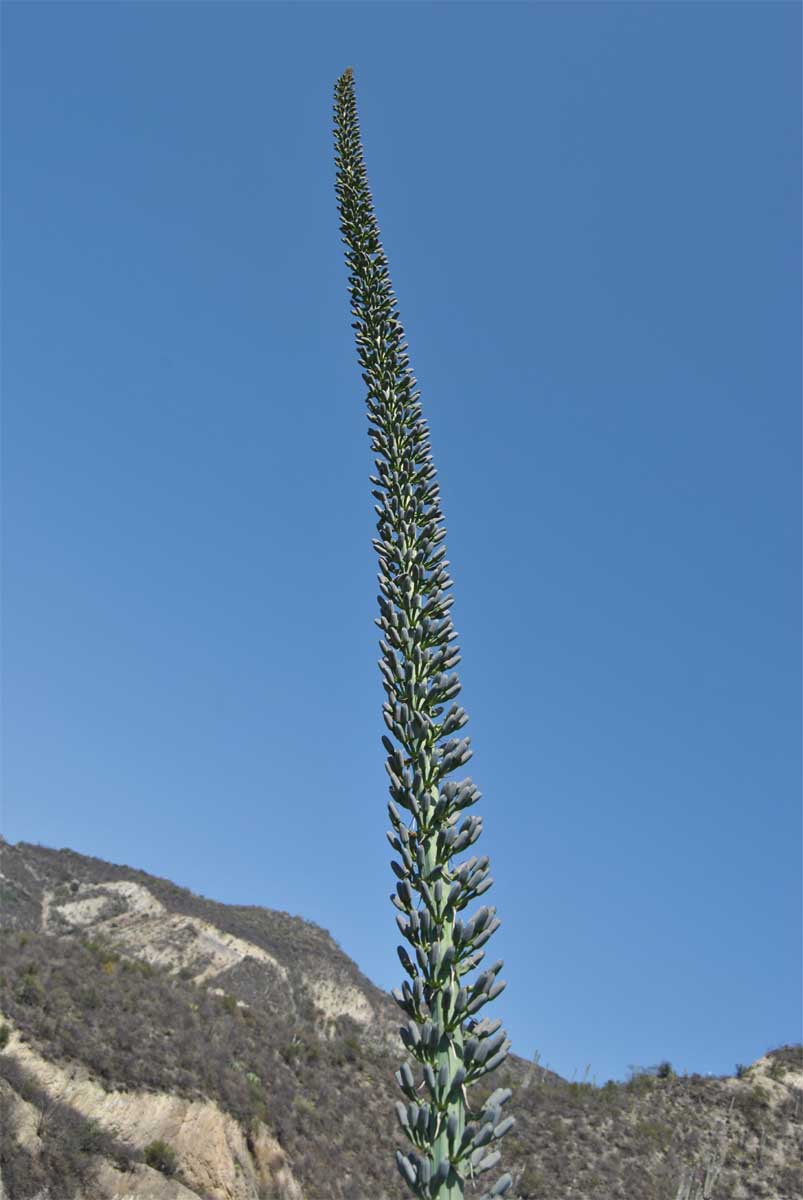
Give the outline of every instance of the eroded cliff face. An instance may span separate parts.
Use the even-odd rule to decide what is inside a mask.
[[[98,1164],[97,1184],[97,1200],[198,1200],[198,1193],[188,1188],[174,1178],[167,1178],[157,1171],[147,1167],[142,1167],[133,1172],[125,1173],[119,1171],[107,1162],[102,1162]],[[57,1200],[56,1197],[41,1197],[41,1200]]]
[[[275,1007],[307,1024],[312,1018],[325,1036],[339,1017],[350,1017],[366,1035],[399,1054],[398,1015],[392,1001],[361,974],[324,929],[273,910],[239,907],[210,901],[143,872],[73,853],[24,844],[13,846],[1,841],[0,881],[6,901],[0,912],[0,928],[31,929],[54,935],[76,935],[107,942],[120,953],[232,996],[239,1004]]]
[[[300,1200],[336,1142],[345,1162],[335,1190],[351,1197],[352,1178],[361,1180],[360,1200],[379,1200],[388,1171],[360,1161],[361,1138],[351,1114],[363,1105],[362,1094],[391,1079],[402,1050],[396,1004],[365,977],[325,929],[282,911],[218,903],[135,868],[30,844],[9,845],[0,838],[0,930],[23,958],[36,946],[33,978],[19,960],[8,975],[4,1011],[26,1040],[15,1035],[6,1051],[46,1095],[69,1107],[62,1119],[69,1139],[70,1115],[96,1121],[130,1150],[119,1156],[128,1167],[150,1142],[164,1140],[179,1156],[179,1175],[169,1178],[138,1163],[132,1171],[117,1170],[111,1149],[83,1150],[72,1172],[76,1180],[89,1156],[99,1171],[92,1191],[79,1182],[38,1200],[106,1200],[121,1195],[145,1200],[180,1200],[190,1194],[205,1200]],[[43,1140],[36,1135],[38,1098],[12,1072],[0,1073],[0,1100],[16,1087],[11,1104],[19,1154],[10,1145],[9,1181],[24,1174],[27,1184],[2,1200],[33,1200],[34,1189],[63,1175],[63,1126],[55,1119]],[[53,973],[47,965],[48,942],[59,964]],[[347,1119],[333,1107],[347,1096]],[[218,1032],[224,1027],[234,1035],[231,1045]],[[18,1011],[20,989],[31,994]],[[197,1032],[191,1047],[186,1043],[190,1027]],[[138,1059],[148,1070],[129,1069]],[[48,1007],[48,988],[57,999]]]
[[[97,1189],[91,1200],[114,1200],[118,1197],[135,1197],[139,1200],[188,1200],[199,1197],[210,1200],[262,1200],[266,1195],[281,1200],[305,1200],[281,1147],[263,1123],[257,1123],[253,1136],[246,1135],[239,1123],[210,1100],[190,1100],[164,1093],[139,1091],[104,1091],[79,1064],[64,1068],[42,1058],[12,1030],[5,1052],[13,1056],[52,1099],[65,1103],[140,1150],[157,1139],[167,1142],[176,1153],[178,1164],[177,1177],[169,1178],[142,1164],[132,1172],[119,1172],[107,1161],[97,1161]],[[13,1102],[17,1138],[34,1155],[41,1144],[37,1129],[42,1114],[33,1106],[17,1096]]]
[[[772,1055],[768,1054],[761,1057],[748,1067],[743,1077],[753,1086],[757,1084],[763,1088],[766,1093],[769,1105],[775,1107],[787,1100],[790,1094],[799,1093],[803,1098],[803,1064],[799,1065],[785,1064],[782,1076],[777,1073],[777,1061]],[[733,1077],[723,1079],[723,1085],[735,1092],[740,1092],[740,1080]]]
[[[99,884],[79,884],[75,892],[60,902],[52,889],[45,889],[42,902],[42,932],[61,932],[66,925],[72,929],[91,929],[94,934],[108,937],[120,950],[151,964],[185,971],[197,983],[203,982],[251,958],[267,967],[286,982],[288,970],[261,947],[230,934],[197,917],[171,912],[143,885],[128,881],[109,881]]]

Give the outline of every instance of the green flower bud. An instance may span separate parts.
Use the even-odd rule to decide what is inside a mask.
[[[496,1197],[503,1195],[507,1192],[512,1185],[512,1177],[509,1173],[505,1173],[494,1185],[489,1193],[480,1200],[496,1200]]]
[[[506,1059],[508,1054],[509,1044],[508,1042],[496,1054],[485,1063],[484,1073],[490,1073]]]
[[[395,1074],[396,1081],[405,1094],[414,1099],[416,1094],[414,1078],[408,1063],[406,1062],[401,1065],[399,1069]]]
[[[480,1158],[474,1168],[476,1176],[494,1167],[501,1160],[501,1154],[499,1150],[494,1150],[490,1154]]]
[[[432,1186],[433,1190],[438,1188],[445,1183],[451,1169],[449,1159],[442,1159],[438,1164],[432,1175]]]
[[[397,953],[403,968],[412,978],[416,978],[418,975],[418,970],[412,962],[406,950],[402,947],[397,947]]]
[[[467,1073],[465,1067],[461,1065],[456,1070],[452,1080],[449,1097],[450,1101],[456,1099],[466,1079]]]
[[[396,1154],[397,1165],[401,1175],[411,1187],[415,1187],[416,1183],[416,1172],[408,1157],[403,1156],[397,1149]]]
[[[493,1136],[493,1126],[490,1124],[485,1124],[479,1130],[474,1139],[474,1144],[475,1148],[480,1149],[489,1143]],[[483,1156],[481,1154],[472,1156],[473,1160],[478,1161]]]
[[[506,1118],[494,1128],[494,1138],[498,1140],[505,1136],[505,1134],[515,1125],[515,1119],[512,1115]]]

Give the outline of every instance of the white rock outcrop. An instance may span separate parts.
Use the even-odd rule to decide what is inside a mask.
[[[84,886],[75,897],[56,904],[52,893],[46,893],[43,909],[43,931],[53,931],[57,913],[59,918],[74,928],[88,928],[107,937],[122,951],[149,963],[177,970],[184,968],[192,972],[195,982],[200,983],[233,967],[250,958],[268,965],[286,981],[288,970],[261,947],[225,932],[198,917],[172,912],[144,886],[132,881],[110,881],[96,885]],[[111,909],[110,915],[103,916],[105,909]]]
[[[186,1200],[200,1196],[217,1200],[255,1200],[271,1188],[279,1200],[305,1200],[281,1147],[261,1122],[249,1142],[238,1122],[211,1100],[191,1100],[165,1093],[138,1091],[105,1091],[82,1067],[63,1068],[40,1057],[13,1029],[5,1052],[13,1055],[51,1097],[66,1103],[139,1149],[158,1139],[168,1142],[177,1155],[180,1181],[143,1166],[133,1173],[121,1173],[105,1160],[99,1164],[97,1200],[117,1200],[118,1196],[139,1200]],[[29,1104],[18,1098],[15,1107],[18,1138],[34,1153],[39,1143],[36,1127],[39,1113]]]

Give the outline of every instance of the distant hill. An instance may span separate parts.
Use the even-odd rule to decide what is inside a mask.
[[[365,977],[323,928],[280,911],[217,903],[138,870],[63,850],[0,842],[0,1200],[407,1200],[391,1155],[404,1142],[392,1111],[398,1092],[392,1076],[403,1056],[396,1004]],[[515,1056],[493,1076],[493,1086],[512,1086],[517,1126],[505,1142],[505,1168],[512,1171],[519,1200],[800,1200],[803,1191],[803,1050],[799,1046],[776,1049],[735,1077],[675,1076],[668,1063],[622,1084],[571,1083]]]

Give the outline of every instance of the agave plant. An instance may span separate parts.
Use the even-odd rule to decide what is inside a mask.
[[[497,1088],[476,1113],[469,1107],[468,1088],[505,1061],[510,1044],[498,1021],[476,1015],[503,990],[500,960],[469,979],[484,957],[483,947],[500,924],[493,907],[481,906],[470,917],[459,915],[492,886],[487,856],[454,859],[475,844],[482,830],[482,817],[466,813],[481,797],[471,779],[447,779],[472,756],[468,737],[456,736],[469,719],[455,699],[461,690],[455,668],[460,660],[452,620],[443,522],[427,427],[409,361],[368,184],[361,145],[352,71],[348,68],[335,85],[336,188],[347,264],[358,355],[366,387],[370,443],[377,456],[373,483],[378,536],[373,543],[379,558],[380,668],[387,697],[382,713],[391,737],[383,736],[390,787],[388,838],[397,856],[390,864],[398,880],[392,899],[400,932],[410,949],[397,948],[407,978],[393,996],[407,1019],[399,1032],[409,1055],[395,1076],[407,1102],[396,1102],[397,1117],[414,1150],[395,1153],[399,1171],[414,1195],[424,1200],[460,1200],[467,1181],[494,1168],[502,1156],[496,1146],[515,1120],[501,1115],[511,1089]],[[504,1173],[481,1199],[503,1196],[511,1186],[511,1175]]]

